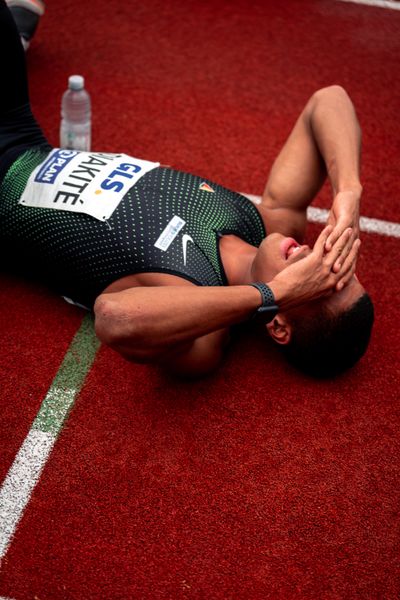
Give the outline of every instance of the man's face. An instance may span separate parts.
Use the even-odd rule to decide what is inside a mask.
[[[275,276],[289,266],[303,259],[311,253],[311,248],[307,245],[300,245],[292,238],[287,237],[279,233],[272,233],[265,238],[259,248],[253,266],[253,274],[257,280],[268,282],[272,280]],[[353,276],[348,284],[340,292],[336,292],[330,296],[317,301],[318,303],[322,303],[331,310],[335,312],[339,312],[353,305],[357,300],[365,291],[356,276]],[[307,310],[307,307],[302,306],[294,311]]]
[[[280,272],[292,264],[302,259],[311,253],[310,247],[306,245],[300,245],[297,241],[292,238],[287,237],[279,233],[272,233],[263,240],[258,250],[256,258],[255,267],[257,270],[257,275],[262,275],[262,281],[270,281]]]

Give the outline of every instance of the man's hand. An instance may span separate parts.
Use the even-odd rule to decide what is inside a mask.
[[[311,253],[306,257],[299,260],[282,271],[268,284],[272,289],[278,305],[284,310],[307,303],[342,289],[350,280],[355,271],[356,260],[361,242],[354,238],[354,231],[350,228],[346,228],[338,238],[329,253],[325,253],[326,242],[333,231],[331,226],[327,226],[322,232],[318,238]],[[338,269],[333,269],[335,265],[340,265]]]
[[[359,210],[361,194],[361,189],[355,189],[340,192],[336,194],[330,212],[327,223],[332,226],[333,229],[327,240],[325,247],[326,252],[330,252],[332,248],[347,227],[352,227],[352,238],[354,242],[359,236]],[[334,265],[333,269],[336,273],[340,268],[339,262]]]

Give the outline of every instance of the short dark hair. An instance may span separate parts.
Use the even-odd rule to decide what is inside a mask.
[[[330,378],[338,375],[354,365],[364,354],[369,343],[374,317],[374,310],[372,300],[368,294],[364,293],[350,308],[337,314],[335,314],[323,307],[316,312],[301,319],[296,317],[294,321],[291,341],[286,345],[281,347],[289,363],[304,372],[314,377],[321,378]]]

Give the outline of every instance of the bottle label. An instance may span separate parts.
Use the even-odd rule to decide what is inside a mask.
[[[18,204],[32,207],[47,208],[88,214],[102,221],[106,221],[113,213],[130,188],[134,186],[144,174],[155,168],[160,166],[160,163],[151,162],[129,156],[125,154],[117,154],[84,152],[56,148],[48,156],[32,173]]]

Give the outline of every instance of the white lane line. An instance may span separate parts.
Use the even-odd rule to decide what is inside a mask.
[[[56,440],[54,434],[35,430],[31,430],[22,445],[2,485],[0,492],[0,559],[4,556],[17,525],[50,453]]]
[[[369,233],[374,233],[391,237],[400,238],[400,224],[392,222],[376,219],[360,216],[360,230]],[[307,211],[308,221],[320,223],[326,223],[329,213],[329,211],[325,209],[321,209],[313,207],[309,207]]]
[[[383,220],[360,216],[360,230],[369,233],[374,233],[391,237],[400,238],[400,224]],[[307,210],[307,217],[310,222],[322,223],[326,223],[329,212],[328,210],[314,207],[309,207]],[[261,204],[261,196],[241,193],[255,204]]]
[[[81,389],[93,363],[100,344],[95,335],[91,315],[86,315],[83,320],[71,343],[27,436],[18,452],[10,469],[0,488],[0,564],[8,549],[18,525],[55,443]]]
[[[344,2],[349,2],[358,4],[362,4],[376,7],[387,8],[395,10],[400,10],[400,3],[393,0],[338,0]]]

